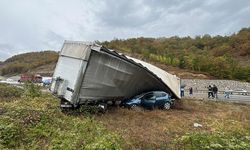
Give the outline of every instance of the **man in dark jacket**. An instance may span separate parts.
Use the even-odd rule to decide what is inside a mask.
[[[218,99],[218,95],[217,92],[218,94],[218,89],[216,85],[213,85],[213,97],[217,99]]]
[[[193,88],[191,86],[189,89],[189,95],[192,96],[193,94]]]

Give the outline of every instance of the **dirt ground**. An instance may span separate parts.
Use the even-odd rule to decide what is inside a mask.
[[[204,101],[194,100],[183,100],[176,103],[173,109],[168,111],[160,110],[143,110],[139,112],[121,108],[112,108],[105,114],[96,118],[98,120],[102,122],[109,130],[117,132],[125,139],[126,143],[124,143],[124,149],[153,149],[157,148],[162,149],[162,147],[173,147],[173,143],[175,139],[184,135],[188,133],[199,132],[214,132],[221,131],[230,132],[235,129],[239,130],[243,129],[250,128],[250,106],[248,105],[236,104],[221,102]],[[198,123],[202,125],[202,127],[194,127],[194,123]]]

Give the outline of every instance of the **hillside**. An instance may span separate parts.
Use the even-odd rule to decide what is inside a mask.
[[[1,74],[4,75],[18,74],[20,73],[31,72],[40,67],[45,68],[45,73],[51,74],[57,61],[58,57],[58,53],[54,51],[42,51],[40,52],[33,52],[16,55],[8,59],[2,63],[1,68]],[[38,72],[41,70],[37,70]]]
[[[150,61],[159,62],[163,64],[193,71],[204,72],[221,79],[236,79],[250,81],[250,28],[243,28],[237,33],[230,36],[217,36],[211,37],[210,35],[198,36],[194,38],[189,37],[185,37],[155,38],[133,38],[124,40],[120,39],[117,39],[110,41],[101,42],[100,44],[112,49],[115,49],[125,53],[141,55],[145,60]]]
[[[0,66],[1,75],[5,76],[9,76],[13,75],[27,72],[32,73],[37,73],[43,75],[48,76],[52,75],[58,58],[58,53],[57,53],[53,51],[44,51],[42,52],[34,52],[17,55],[12,57],[8,59],[4,62]],[[190,78],[207,79],[214,78],[204,72],[191,71],[187,69],[180,69],[180,68],[164,64],[160,62],[158,62],[147,60],[148,62],[153,64],[165,70],[182,78]],[[144,59],[142,55],[138,54],[129,53],[125,53],[128,55],[139,59]]]
[[[159,67],[182,78],[191,78],[208,79],[212,78],[219,79],[233,79],[246,81],[250,81],[250,28],[243,28],[237,33],[230,36],[217,36],[211,37],[210,35],[196,36],[195,38],[187,37],[176,37],[178,36],[167,38],[133,38],[124,40],[122,39],[117,39],[110,41],[96,42],[108,48],[116,50],[130,56],[141,59],[147,62],[154,64]],[[43,52],[35,52],[17,55],[10,58],[3,62],[0,67],[2,75],[7,75],[28,72],[37,72],[51,75],[52,73],[58,58],[58,53],[51,51],[45,51]]]

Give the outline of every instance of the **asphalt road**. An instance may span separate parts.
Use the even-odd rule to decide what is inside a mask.
[[[226,95],[222,94],[218,94],[218,99],[214,99],[210,98],[210,99],[208,98],[208,94],[206,93],[195,93],[191,96],[188,94],[187,94],[183,97],[187,98],[202,99],[211,100],[216,101],[216,100],[221,101],[233,102],[246,104],[250,104],[250,95],[230,95],[230,98],[229,99],[224,97]]]

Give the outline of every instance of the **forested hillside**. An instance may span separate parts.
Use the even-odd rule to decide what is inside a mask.
[[[120,39],[116,39],[111,41],[107,41],[99,43],[109,48],[118,50],[122,52],[142,55],[146,59],[150,61],[156,61],[168,65],[179,67],[179,68],[202,72],[206,72],[213,76],[223,79],[236,79],[250,81],[250,28],[243,28],[236,34],[229,36],[217,36],[211,37],[210,35],[198,36],[194,38],[188,37],[176,37],[178,36],[167,38],[133,38],[124,40]]]
[[[250,28],[243,28],[238,33],[228,36],[217,36],[211,37],[210,35],[198,36],[194,38],[188,37],[176,37],[178,36],[167,38],[134,38],[123,40],[125,39],[116,39],[111,41],[97,42],[100,44],[108,48],[116,50],[134,57],[139,57],[148,62],[156,62],[161,65],[184,69],[192,72],[205,73],[220,79],[233,79],[250,81]],[[45,65],[56,63],[58,58],[58,53],[53,51],[45,51],[41,52],[35,52],[18,55],[12,57],[3,62],[0,69],[1,69],[1,75],[21,73],[26,72]]]
[[[1,73],[2,75],[11,74],[23,73],[38,67],[52,63],[56,64],[58,57],[58,53],[54,51],[42,51],[40,52],[34,52],[17,55],[14,56],[10,58],[3,62],[1,69]]]

